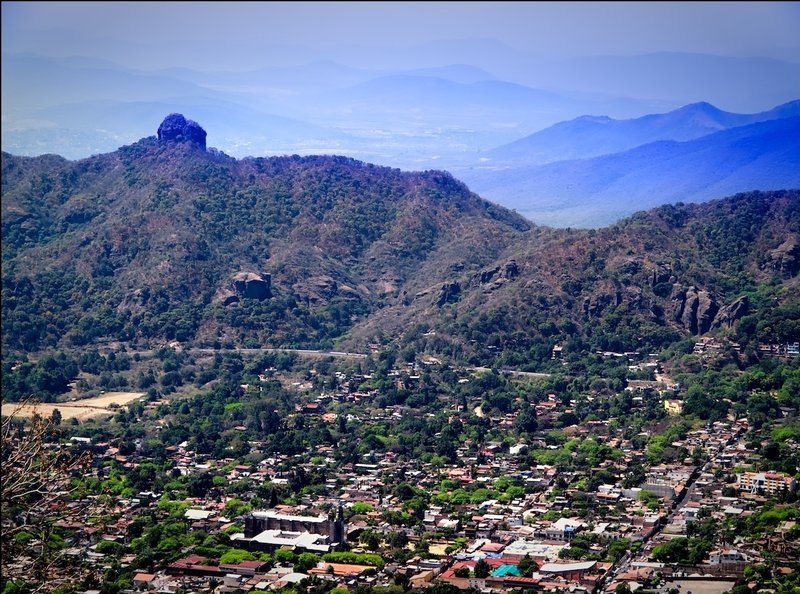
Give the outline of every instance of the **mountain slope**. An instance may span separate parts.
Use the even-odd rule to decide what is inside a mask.
[[[158,336],[216,336],[216,327],[230,325],[235,314],[221,305],[239,274],[262,275],[274,299],[245,303],[240,309],[251,309],[254,336],[272,344],[309,344],[334,337],[350,327],[355,319],[399,298],[403,285],[421,276],[420,265],[430,258],[447,268],[463,249],[474,251],[470,267],[483,266],[529,225],[522,218],[478,198],[445,172],[410,174],[335,157],[235,159],[186,144],[165,143],[149,138],[111,153],[72,163],[55,157],[22,158],[3,153],[3,282],[11,307],[4,306],[4,339],[23,345],[58,342],[67,334],[75,345],[105,334],[143,338]],[[34,294],[51,312],[33,329],[25,324],[33,304],[11,297]],[[218,338],[229,338],[222,330]]]
[[[358,348],[377,335],[397,336],[400,344],[411,344],[412,350],[442,353],[481,364],[507,365],[536,371],[548,365],[554,345],[563,345],[565,355],[580,361],[593,351],[629,351],[654,352],[688,335],[733,329],[744,316],[753,316],[748,325],[774,312],[777,320],[786,315],[787,322],[772,322],[742,335],[768,342],[800,340],[800,329],[795,318],[800,302],[800,190],[785,192],[752,192],[702,204],[669,205],[635,215],[608,228],[585,231],[531,228],[524,241],[512,244],[494,263],[476,275],[452,271],[444,281],[456,297],[443,304],[420,292],[408,308],[381,310],[355,328],[349,347]],[[765,299],[760,288],[768,284],[775,289]]]
[[[561,226],[596,227],[611,223],[636,211],[671,202],[698,202],[737,192],[758,189],[800,188],[800,117],[791,117],[732,128],[686,142],[663,141],[641,146],[629,151],[582,160],[562,161],[539,166],[512,168],[497,171],[473,170],[459,172],[459,177],[482,196],[521,213],[537,223]]]
[[[483,364],[504,363],[532,368],[549,362],[553,344],[565,342],[567,351],[657,349],[683,337],[733,325],[744,313],[740,300],[768,282],[776,299],[796,294],[800,257],[800,192],[750,193],[704,205],[681,205],[639,214],[608,229],[580,231],[534,227],[518,215],[479,198],[446,172],[407,173],[339,157],[288,157],[235,159],[190,143],[150,137],[111,153],[73,162],[54,156],[30,158],[2,154],[2,334],[4,353],[114,343],[145,349],[173,340],[198,346],[349,348],[360,352],[387,343]]]

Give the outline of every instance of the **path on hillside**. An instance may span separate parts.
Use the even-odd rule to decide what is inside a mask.
[[[218,353],[237,353],[251,355],[262,353],[290,353],[310,357],[328,357],[363,360],[368,358],[369,354],[340,351],[326,351],[310,349],[270,348],[185,348],[181,347],[185,352],[212,355]],[[554,374],[548,373],[530,372],[503,368],[499,370],[500,374],[537,379],[550,378]],[[139,354],[143,356],[153,356],[156,351],[152,350],[127,351],[128,354]],[[488,367],[466,367],[467,371],[486,373],[493,370]]]
[[[506,369],[500,369],[499,374],[508,374],[513,376],[534,378],[539,379],[548,378],[553,375],[549,373],[529,372]],[[477,372],[491,372],[492,368],[482,367],[470,367],[466,370]]]
[[[326,351],[307,349],[266,348],[234,348],[230,349],[196,348],[185,349],[189,352],[203,353],[210,354],[232,352],[247,354],[272,353],[291,353],[304,356],[327,357],[361,359],[365,359],[369,356],[361,353],[357,353],[338,351]]]

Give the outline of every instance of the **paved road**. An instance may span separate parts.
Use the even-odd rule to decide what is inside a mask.
[[[644,549],[646,544],[660,533],[666,525],[670,523],[677,512],[691,499],[691,495],[696,487],[696,479],[710,466],[710,461],[706,461],[702,467],[696,468],[689,478],[686,485],[682,498],[676,502],[669,512],[664,522],[657,525],[651,534],[643,539],[640,551]],[[600,583],[600,589],[613,580],[616,575],[621,571],[627,570],[629,563],[636,557],[631,552],[627,552],[624,556],[614,563],[607,573],[607,577]],[[640,560],[648,560],[646,558]]]
[[[535,378],[547,378],[553,375],[549,373],[543,373],[519,371],[515,370],[501,369],[497,370],[502,374],[509,374],[513,376]],[[471,371],[484,372],[490,372],[492,368],[482,367],[472,367],[467,369]]]
[[[323,357],[327,356],[339,358],[365,359],[369,356],[361,353],[356,353],[337,351],[326,351],[306,349],[261,348],[245,348],[223,349],[198,348],[194,349],[186,349],[190,352],[197,352],[209,354],[232,352],[247,354],[272,353],[293,353],[302,356],[308,356]]]

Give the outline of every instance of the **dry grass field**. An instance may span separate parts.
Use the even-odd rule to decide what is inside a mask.
[[[146,395],[141,392],[109,392],[100,396],[92,398],[59,403],[45,403],[20,405],[16,403],[2,403],[2,416],[13,414],[20,417],[31,417],[35,411],[44,417],[48,417],[52,415],[53,410],[58,409],[61,413],[63,419],[75,418],[82,420],[103,415],[112,415],[115,411],[112,405],[123,406]]]

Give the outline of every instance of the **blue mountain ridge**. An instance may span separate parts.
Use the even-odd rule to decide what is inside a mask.
[[[533,165],[562,160],[586,158],[623,151],[658,140],[688,141],[723,130],[754,123],[800,115],[800,100],[796,100],[763,112],[752,114],[740,114],[723,111],[706,102],[691,104],[663,114],[652,114],[637,118],[620,120],[604,116],[582,116],[569,121],[559,123],[536,133],[486,152],[489,164],[506,165]]]
[[[597,227],[609,224],[634,212],[671,202],[699,202],[743,191],[800,188],[800,117],[795,116],[735,127],[688,141],[661,140],[625,151],[587,159],[567,160],[541,165],[494,170],[474,169],[455,172],[475,192],[508,208],[513,208],[536,223],[555,226]]]

